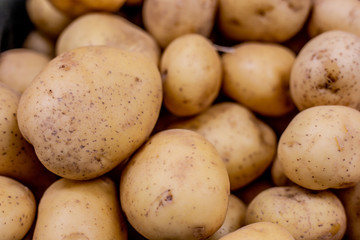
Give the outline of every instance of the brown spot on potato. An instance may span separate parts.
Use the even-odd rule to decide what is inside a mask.
[[[192,228],[193,234],[193,236],[197,239],[206,239],[208,237],[206,233],[206,227],[204,226],[196,226],[198,227],[194,227]]]

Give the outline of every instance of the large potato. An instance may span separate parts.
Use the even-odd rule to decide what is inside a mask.
[[[205,239],[217,231],[223,223],[226,215],[230,190],[228,176],[225,166],[213,145],[200,135],[193,131],[181,129],[174,129],[159,132],[151,137],[132,157],[122,173],[120,184],[120,195],[121,205],[131,225],[141,234],[148,239],[152,240],[179,239],[195,240]]]
[[[58,175],[73,179],[88,179],[97,177],[109,171],[131,155],[148,137],[153,129],[159,114],[162,101],[162,85],[159,71],[155,64],[142,55],[104,46],[88,46],[66,52],[53,59],[37,77],[23,94],[20,100],[18,111],[19,128],[27,140],[33,145],[40,160],[46,168]]]
[[[160,49],[153,37],[142,29],[124,18],[118,15],[110,13],[89,13],[75,19],[60,35],[56,43],[56,55],[58,55],[69,50],[80,47],[94,45],[105,45],[143,54],[153,61],[157,66],[160,56]]]
[[[219,54],[216,51],[209,40],[199,34],[186,34],[175,39],[167,46],[162,55],[160,65],[160,69],[163,79],[164,104],[167,109],[175,115],[180,116],[188,116],[197,114],[208,108],[214,101],[218,95],[220,90],[222,78],[222,68]]]
[[[249,110],[241,105],[231,102],[222,102],[213,105],[204,112],[192,118],[184,120],[180,120],[170,125],[170,128],[184,128],[193,130],[204,136],[209,141],[213,144],[219,153],[227,169],[229,175],[231,190],[235,190],[248,184],[261,175],[270,165],[275,155],[277,144],[276,136],[273,130],[265,123],[259,119]]]
[[[95,239],[110,240],[127,240],[127,227],[121,212],[117,194],[116,186],[113,181],[105,177],[92,180],[84,181],[76,181],[62,178],[55,182],[47,189],[39,203],[36,223],[33,238],[33,240],[72,240],[76,239],[81,240]]]
[[[333,106],[327,105],[317,106],[302,111],[294,117],[279,139],[277,155],[285,175],[293,182],[303,187],[315,190],[321,190],[329,188],[344,188],[352,186],[360,182],[360,112],[352,108],[338,105]]]
[[[346,105],[360,110],[360,94],[358,94],[360,83],[360,37],[354,34],[347,32],[334,30],[325,32],[311,39],[301,50],[296,58],[291,71],[290,80],[290,92],[294,102],[298,109],[301,110],[318,105]]]
[[[267,189],[260,193],[252,200],[248,206],[246,216],[246,224],[250,224],[258,222],[268,221],[278,224],[288,230],[295,239],[312,240],[316,239],[329,240],[341,240],[344,235],[346,227],[346,216],[344,208],[341,202],[334,193],[327,191],[323,191],[315,192],[295,186],[287,187],[275,187]]]

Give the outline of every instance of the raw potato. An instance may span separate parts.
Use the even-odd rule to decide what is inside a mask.
[[[58,175],[68,178],[81,180],[94,178],[104,174],[126,159],[148,138],[154,127],[159,114],[162,101],[162,88],[159,70],[154,63],[139,54],[103,46],[88,46],[66,52],[53,59],[37,77],[23,94],[19,103],[18,116],[19,128],[27,140],[33,145],[40,160],[46,168]]]
[[[324,105],[310,108],[302,111],[294,117],[279,139],[277,156],[285,175],[293,182],[303,187],[315,190],[321,190],[331,188],[344,188],[352,186],[360,182],[360,112],[352,108],[338,105]]]
[[[219,55],[208,39],[199,34],[186,34],[175,39],[167,46],[162,55],[160,65],[160,70],[162,75],[164,98],[164,105],[173,114],[179,116],[189,116],[198,114],[208,108],[214,101],[218,95],[220,90],[222,78],[222,67]]]
[[[141,234],[148,239],[152,240],[179,239],[196,240],[205,239],[217,231],[222,225],[226,215],[230,190],[228,177],[225,166],[215,148],[205,138],[193,131],[181,129],[163,130],[154,135],[135,153],[126,166],[121,177],[120,186],[120,195],[121,205],[130,224]]]
[[[118,199],[116,187],[113,181],[106,177],[102,177],[93,180],[83,181],[75,181],[62,178],[51,185],[46,191],[38,206],[38,213],[34,233],[33,240],[75,240],[101,239],[104,240],[127,240],[127,230],[126,223],[122,214]]]
[[[227,212],[223,225],[210,237],[206,239],[209,240],[217,240],[229,233],[234,231],[245,225],[246,206],[244,202],[235,195],[234,194],[230,194],[229,199]]]
[[[312,240],[316,239],[329,240],[341,240],[344,235],[346,227],[346,217],[344,208],[342,204],[335,194],[329,191],[320,191],[316,192],[308,190],[295,186],[290,186],[286,187],[275,187],[265,190],[256,196],[248,206],[246,217],[246,224],[251,224],[257,222],[269,221],[278,224],[288,230],[295,239]]]
[[[23,48],[35,50],[36,51],[46,55],[50,57],[51,58],[53,58],[55,54],[55,41],[48,37],[43,34],[37,30],[33,30],[28,34],[24,40],[23,44]]]
[[[224,236],[219,240],[252,240],[295,240],[295,238],[283,227],[277,224],[269,222],[258,222],[251,224],[247,225],[235,231]]]
[[[155,40],[152,36],[139,27],[122,17],[118,15],[110,13],[88,13],[74,20],[60,35],[56,43],[56,54],[58,55],[64,52],[75,48],[92,45],[105,45],[143,54],[149,58],[157,65],[160,57],[160,49]]]
[[[204,36],[205,37],[209,37],[214,25],[218,0],[144,0],[142,12],[144,25],[146,29],[158,42],[161,47],[164,48],[174,39],[182,35],[190,33],[196,33]]]
[[[235,190],[248,184],[261,175],[268,167],[271,163],[275,155],[277,144],[276,136],[272,129],[266,124],[260,120],[249,110],[241,105],[231,102],[222,102],[211,106],[210,108],[201,114],[187,120],[180,120],[170,125],[170,128],[184,128],[193,130],[204,136],[209,141],[213,144],[219,153],[227,169],[229,175],[231,190]]]
[[[42,53],[40,53],[34,50],[22,48],[15,49],[10,49],[0,53],[0,82],[2,82],[16,91],[22,93],[30,84],[33,80],[42,70],[48,63],[51,60],[50,57]]]
[[[314,37],[324,32],[332,30],[341,30],[354,33],[360,37],[360,25],[356,23],[360,22],[360,2],[357,0],[313,0],[313,7],[308,26],[308,31],[310,36]]]
[[[299,32],[303,26],[309,14],[313,0],[254,0],[250,1],[246,0],[219,0],[219,13],[218,24],[221,31],[224,35],[231,39],[238,41],[255,40],[277,42],[283,42],[289,39]]]
[[[21,240],[26,234],[29,230],[32,225],[35,218],[36,211],[37,205],[33,194],[26,186],[19,182],[13,179],[4,176],[0,176],[0,239],[5,240]]]
[[[271,167],[271,178],[273,183],[277,186],[287,186],[293,184],[285,174],[283,170],[282,166],[278,158],[279,157],[276,157],[273,162],[272,166]]]
[[[314,106],[321,105],[343,105],[352,107],[360,110],[360,96],[358,93],[360,86],[360,37],[354,34],[347,32],[334,30],[323,33],[310,40],[301,50],[297,56],[293,65],[290,78],[290,92],[294,102],[298,109],[301,110]]]
[[[246,42],[234,46],[234,51],[229,53],[222,54],[222,60],[224,72],[223,85],[223,90],[226,95],[246,106],[252,110],[262,115],[273,116],[282,116],[292,111],[295,107],[290,96],[289,83],[291,69],[296,55],[289,49],[279,44],[272,43]]]

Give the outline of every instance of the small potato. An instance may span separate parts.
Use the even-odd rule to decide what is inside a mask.
[[[213,105],[201,114],[189,119],[178,121],[170,125],[170,128],[186,128],[197,132],[202,135],[215,146],[225,164],[229,175],[231,190],[235,190],[248,184],[261,175],[268,167],[274,158],[277,146],[277,140],[274,131],[266,124],[260,120],[248,109],[236,103],[230,102],[224,102]]]
[[[219,240],[252,240],[295,240],[295,238],[283,227],[277,224],[269,222],[256,222],[258,223],[249,224],[235,231],[224,236]]]
[[[212,30],[215,20],[215,16],[217,8],[217,4],[218,0],[144,0],[142,12],[144,25],[146,29],[158,42],[161,47],[164,48],[174,39],[182,35],[190,33],[196,33],[208,37]]]
[[[353,33],[360,36],[360,25],[356,23],[360,22],[360,2],[357,0],[313,0],[313,6],[308,27],[308,32],[310,37],[314,37],[324,32],[332,30],[341,30]]]
[[[218,95],[221,87],[222,72],[222,68],[219,54],[216,51],[209,40],[201,35],[197,34],[186,34],[177,38],[167,46],[162,55],[160,65],[160,70],[163,78],[164,104],[167,109],[176,116],[189,116],[197,114],[205,110],[211,105]]]
[[[26,186],[19,182],[11,178],[0,176],[0,239],[5,240],[20,240],[24,237],[31,227],[35,218],[36,211],[37,205],[33,194]]]
[[[213,145],[199,134],[193,131],[181,129],[173,129],[159,132],[154,135],[135,153],[126,166],[122,174],[120,184],[120,195],[121,205],[130,224],[141,234],[146,238],[151,240],[170,239],[177,239],[198,240],[205,239],[216,232],[224,222],[227,210],[230,191],[228,175],[225,166]]]
[[[219,11],[218,24],[221,31],[227,37],[238,41],[255,40],[277,42],[282,42],[287,40],[294,36],[303,26],[309,14],[312,4],[312,0],[256,0],[249,1],[247,0],[219,0]]]
[[[279,139],[277,155],[285,175],[293,182],[303,187],[315,190],[321,190],[331,188],[344,188],[352,186],[360,182],[360,112],[352,108],[338,105],[333,106],[329,105],[323,105],[310,108],[302,111],[294,117]]]
[[[278,224],[288,230],[295,239],[312,240],[316,239],[329,240],[341,240],[344,235],[346,227],[346,217],[344,208],[341,202],[334,193],[327,191],[322,191],[316,192],[308,190],[295,186],[289,186],[287,187],[275,187],[265,190],[259,194],[252,200],[248,206],[246,216],[246,224],[250,224],[258,222],[268,221]]]
[[[279,157],[276,157],[273,162],[272,166],[271,167],[271,178],[273,183],[277,186],[287,186],[293,184],[285,174],[283,170],[282,166],[278,158]]]
[[[23,135],[34,147],[38,157],[45,167],[57,175],[71,179],[83,180],[97,177],[109,171],[126,159],[147,140],[155,125],[160,111],[162,100],[162,84],[159,70],[154,63],[140,54],[104,46],[88,46],[68,51],[54,58],[25,91],[20,100],[17,113],[19,128]]]
[[[51,58],[53,58],[55,54],[55,41],[46,36],[37,30],[33,30],[28,34],[24,40],[22,48],[31,49],[46,55],[50,57]]]
[[[133,52],[138,52],[143,54],[151,60],[157,65],[160,57],[160,49],[153,37],[142,29],[124,18],[118,15],[110,13],[99,13],[93,12],[81,16],[76,19],[67,27],[64,30],[60,35],[56,43],[56,56],[64,52],[75,48],[94,45],[104,45],[114,47]]]
[[[17,48],[4,51],[0,55],[0,82],[4,83],[13,89],[21,93],[28,87],[33,80],[42,70],[48,63],[51,59],[47,55],[38,52],[34,50],[22,48]]]
[[[34,231],[33,240],[88,240],[92,239],[113,240],[127,240],[127,227],[119,204],[116,186],[113,181],[106,177],[102,177],[93,180],[85,181],[76,181],[62,178],[55,182],[47,189],[39,203],[36,223]]]
[[[296,58],[291,71],[290,80],[290,92],[294,102],[298,109],[301,110],[314,106],[321,105],[343,105],[352,107],[360,110],[360,94],[358,94],[360,86],[360,37],[354,34],[347,32],[334,30],[325,32],[311,39],[301,50]]]
[[[234,46],[233,52],[223,54],[222,61],[224,71],[223,88],[224,93],[228,96],[256,112],[262,115],[271,116],[282,116],[292,111],[295,107],[290,96],[289,83],[291,69],[296,55],[289,49],[279,44],[271,43],[247,42]]]

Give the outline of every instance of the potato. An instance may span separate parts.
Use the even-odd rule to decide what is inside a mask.
[[[33,50],[22,48],[15,49],[10,49],[0,53],[0,82],[4,83],[13,89],[21,93],[29,86],[32,81],[36,76],[48,63],[51,59],[46,55]]]
[[[180,120],[170,125],[170,128],[186,128],[197,132],[202,135],[215,146],[223,161],[227,169],[229,175],[231,190],[235,190],[248,184],[261,175],[270,165],[275,154],[277,146],[277,142],[276,135],[270,127],[259,119],[248,109],[236,103],[230,102],[222,102],[211,106],[210,108],[201,114],[187,120]]]
[[[11,240],[9,239],[19,240],[23,239],[23,238],[29,230],[32,225],[35,218],[36,211],[37,205],[33,193],[26,186],[19,182],[11,178],[3,176],[0,176],[0,239],[5,240]]]
[[[229,233],[234,231],[245,225],[246,206],[244,202],[235,195],[234,194],[230,194],[229,199],[227,212],[223,225],[210,237],[206,239],[209,240],[217,240]]]
[[[189,116],[198,114],[208,108],[214,101],[218,95],[220,90],[222,78],[222,67],[219,55],[208,39],[199,34],[186,34],[175,39],[167,46],[162,55],[160,65],[160,69],[163,79],[164,105],[173,114],[179,116]]]
[[[22,48],[31,49],[46,55],[50,57],[51,58],[53,58],[55,54],[55,41],[43,34],[37,30],[32,30],[26,37],[24,40]]]
[[[276,157],[273,162],[272,166],[271,167],[271,178],[273,183],[277,186],[286,186],[291,185],[293,184],[285,174],[281,164],[278,158],[279,157]]]
[[[290,92],[294,102],[298,109],[301,110],[314,106],[321,105],[343,105],[352,107],[360,110],[360,96],[358,93],[358,87],[360,83],[360,69],[358,66],[360,63],[360,37],[354,34],[348,32],[333,30],[319,35],[309,41],[301,50],[296,58],[291,71],[290,80]]]
[[[51,4],[49,0],[26,0],[26,10],[31,21],[34,25],[36,29],[49,36],[53,38],[58,37],[65,27],[72,21],[71,17],[62,12]]]
[[[151,240],[172,239],[205,239],[216,232],[222,225],[226,215],[230,191],[228,175],[225,166],[213,145],[199,134],[193,131],[182,129],[172,129],[159,132],[152,136],[132,157],[121,175],[120,188],[120,198],[122,208],[130,224],[141,234],[146,238]]]
[[[23,94],[19,102],[18,115],[19,128],[24,136],[34,147],[40,161],[51,171],[57,175],[71,179],[83,180],[97,177],[109,171],[126,159],[147,139],[154,127],[160,111],[162,100],[162,85],[159,71],[155,64],[139,54],[104,46],[89,46],[68,51],[53,59],[37,77]]]
[[[62,178],[51,185],[44,194],[38,206],[38,215],[33,236],[33,240],[46,240],[50,239],[57,240],[66,240],[79,239],[83,240],[92,239],[115,240],[127,240],[127,229],[125,221],[122,215],[117,195],[116,186],[113,181],[106,177],[102,177],[93,180],[83,181],[77,181]]]
[[[283,227],[277,224],[269,222],[258,222],[256,223],[250,224],[243,227],[239,229],[238,230],[228,234],[221,238],[219,239],[222,240],[240,240],[238,239],[245,240],[295,240],[293,236]]]
[[[218,0],[171,0],[173,1],[165,0],[144,0],[142,11],[143,21],[145,28],[158,42],[161,47],[165,48],[171,41],[180,36],[189,33],[197,33],[205,37],[209,37],[215,21],[215,16],[217,8],[217,4]]]
[[[359,1],[355,0],[313,0],[313,6],[308,26],[308,32],[311,37],[314,37],[324,32],[332,30],[341,30],[354,33],[360,37],[360,25],[355,23],[360,22],[360,5]]]
[[[302,111],[292,120],[279,139],[277,156],[285,175],[293,182],[303,187],[315,190],[321,190],[331,188],[344,188],[352,186],[360,182],[360,111],[349,107],[337,105],[324,105],[322,106],[316,106]]]
[[[246,224],[251,224],[257,222],[269,221],[278,224],[288,230],[292,235],[296,239],[312,240],[316,239],[329,240],[341,240],[344,235],[346,227],[346,217],[343,205],[334,193],[325,190],[316,192],[295,186],[290,186],[286,187],[275,187],[265,190],[256,196],[248,206],[246,216]]]
[[[157,65],[160,57],[160,49],[153,37],[142,29],[124,18],[115,14],[109,13],[88,13],[76,19],[66,28],[64,30],[59,37],[56,43],[56,56],[64,52],[75,48],[92,45],[105,45],[143,54],[149,58]]]
[[[235,1],[231,0],[219,0],[218,20],[217,21],[221,32],[229,38],[238,41],[245,41],[250,40],[255,41],[260,40],[260,41],[283,42],[289,39],[299,32],[305,23],[310,11],[312,3],[312,0],[285,0],[254,0],[250,1],[244,0],[239,0]]]
[[[249,42],[245,42],[234,46],[234,52],[226,53],[222,55],[222,62],[224,71],[223,86],[223,90],[226,95],[244,105],[250,109],[262,115],[271,116],[281,116],[291,112],[295,107],[290,96],[289,81],[292,65],[295,59],[295,54],[289,49],[279,44],[271,43]]]

